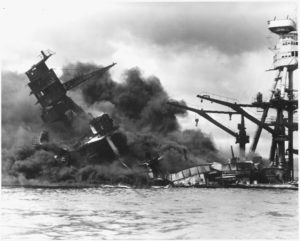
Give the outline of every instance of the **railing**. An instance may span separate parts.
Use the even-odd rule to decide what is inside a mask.
[[[287,55],[280,57],[279,57],[276,55],[274,55],[273,58],[273,63],[277,62],[278,61],[283,60],[290,59],[290,62],[286,65],[290,65],[292,62],[293,61],[298,59],[297,56]]]

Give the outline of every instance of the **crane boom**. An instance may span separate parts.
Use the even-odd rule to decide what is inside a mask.
[[[201,110],[186,106],[176,103],[172,102],[168,102],[168,104],[176,107],[184,109],[189,110],[198,114],[217,126],[229,134],[235,137],[236,139],[236,143],[239,143],[240,151],[240,157],[244,158],[245,157],[245,153],[246,143],[249,143],[249,136],[247,136],[245,129],[244,118],[243,114],[242,116],[241,114],[241,124],[238,124],[238,128],[239,132],[237,133],[233,131],[214,119],[206,113],[228,114],[230,115],[235,114],[240,114],[237,112],[227,111],[223,111],[205,110],[201,109]]]
[[[106,72],[117,63],[114,63],[105,67],[89,73],[88,74],[80,75],[64,83],[63,86],[65,89],[67,91],[77,86],[90,79],[94,77],[102,77],[102,75]]]
[[[238,134],[228,128],[222,124],[215,120],[210,116],[207,113],[206,115],[206,111],[186,106],[171,102],[168,102],[168,104],[176,107],[188,110],[196,113],[203,117],[223,130],[229,134],[237,138]]]
[[[251,115],[243,109],[242,110],[241,105],[238,104],[216,99],[205,95],[197,95],[198,98],[203,99],[220,104],[231,108],[240,114],[244,116],[251,121],[260,126],[264,129],[273,134],[275,133],[273,129],[268,126],[267,124],[263,123],[262,122]]]

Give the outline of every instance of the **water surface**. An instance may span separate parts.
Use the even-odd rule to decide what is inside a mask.
[[[15,188],[2,188],[1,203],[2,208],[1,227],[2,240],[42,240],[46,240],[125,239],[251,239],[298,239],[298,220],[297,191],[285,190],[208,189],[186,188],[154,189],[87,188],[83,189],[47,189]]]

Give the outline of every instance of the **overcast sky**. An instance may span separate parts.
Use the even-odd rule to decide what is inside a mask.
[[[24,73],[33,63],[37,62],[39,51],[49,49],[57,53],[48,62],[49,67],[53,67],[59,75],[64,64],[79,61],[106,65],[118,62],[111,72],[114,80],[122,82],[122,74],[125,69],[138,66],[146,76],[155,75],[160,79],[162,84],[172,98],[185,100],[189,105],[200,108],[215,109],[221,108],[214,104],[200,102],[195,96],[203,91],[237,99],[241,102],[251,102],[258,91],[264,92],[265,97],[269,95],[275,73],[265,71],[272,65],[272,52],[267,48],[274,46],[276,37],[267,30],[267,20],[276,18],[296,17],[296,2],[223,2],[207,3],[203,2],[183,3],[178,2],[174,3],[101,3],[97,1],[11,1],[2,1],[1,13],[2,17],[1,38],[2,70],[10,70]],[[227,149],[236,142],[233,138],[200,117],[199,128],[211,135],[219,148]],[[265,133],[257,151],[267,156],[269,152],[269,135]],[[183,128],[195,128],[193,113],[179,120]],[[230,122],[227,116],[219,116],[218,119],[236,132],[237,118]],[[247,127],[251,138],[255,129],[254,125],[246,121]]]

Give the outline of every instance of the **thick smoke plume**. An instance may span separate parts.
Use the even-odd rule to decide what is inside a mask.
[[[69,131],[61,124],[45,125],[40,118],[40,107],[35,104],[35,97],[29,96],[29,88],[24,86],[28,81],[25,75],[9,72],[2,72],[2,184],[26,184],[30,185],[58,183],[114,183],[123,182],[134,185],[147,182],[144,168],[141,164],[159,155],[163,157],[159,164],[163,173],[172,173],[198,164],[221,160],[216,149],[210,138],[200,131],[190,130],[181,131],[176,116],[186,114],[186,112],[167,104],[169,97],[156,76],[144,77],[138,67],[125,71],[123,80],[119,82],[114,81],[108,72],[101,78],[94,77],[81,85],[68,94],[72,98],[88,112],[96,116],[104,112],[108,113],[119,127],[120,138],[127,142],[126,152],[121,158],[122,162],[117,161],[102,164],[90,163],[83,157],[77,158],[77,162],[70,166],[58,162],[51,150],[56,149],[70,149],[74,141],[80,137],[78,133]],[[66,66],[61,78],[64,82],[79,74],[87,73],[100,67],[92,64],[77,63]],[[48,151],[35,148],[32,144],[43,128],[50,131],[52,144]],[[125,163],[130,168],[124,168],[121,162]],[[179,104],[185,104],[182,100]]]
[[[167,105],[169,98],[162,86],[159,79],[153,76],[146,78],[142,77],[141,71],[137,68],[133,68],[124,72],[124,79],[120,84],[112,80],[110,74],[108,73],[100,80],[96,78],[91,79],[78,87],[76,92],[79,92],[85,103],[89,107],[95,107],[99,109],[103,108],[110,112],[116,119],[128,122],[129,125],[133,124],[138,130],[167,133],[173,131],[178,130],[179,126],[175,115],[182,115],[186,113],[186,111]],[[66,80],[77,75],[91,71],[100,67],[95,65],[78,63],[67,66],[63,74],[62,79]]]

